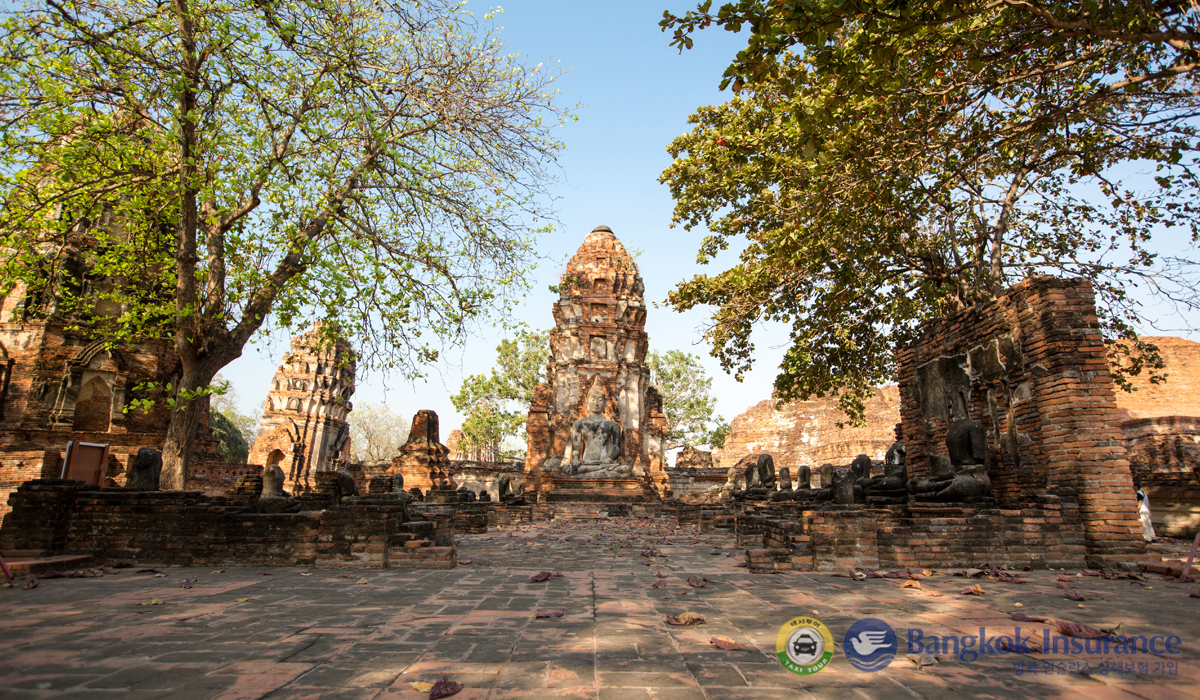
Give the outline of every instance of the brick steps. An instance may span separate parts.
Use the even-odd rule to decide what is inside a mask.
[[[75,570],[88,567],[94,562],[94,557],[87,555],[66,555],[42,557],[11,557],[6,552],[4,559],[14,577],[24,576],[31,573],[35,575],[51,571]]]

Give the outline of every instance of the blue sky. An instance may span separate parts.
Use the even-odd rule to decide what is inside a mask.
[[[716,89],[724,69],[745,38],[722,31],[702,32],[693,49],[680,55],[657,25],[665,8],[680,13],[696,4],[692,0],[611,1],[603,3],[521,0],[503,4],[504,13],[496,19],[511,50],[527,56],[532,64],[559,62],[568,69],[559,82],[563,104],[581,103],[577,122],[565,126],[559,135],[567,147],[560,159],[560,181],[553,191],[561,225],[540,241],[540,250],[548,259],[535,270],[533,289],[516,314],[535,329],[552,325],[551,306],[556,297],[546,287],[557,282],[564,263],[594,226],[608,224],[628,248],[644,251],[638,259],[648,303],[660,302],[648,312],[647,326],[652,350],[677,349],[700,354],[714,383],[720,413],[728,420],[769,395],[786,340],[786,330],[776,325],[755,333],[755,368],[740,384],[724,374],[701,340],[700,328],[707,318],[701,309],[680,315],[660,305],[674,284],[706,270],[719,270],[732,256],[717,260],[717,265],[701,267],[694,260],[703,232],[669,228],[673,200],[656,178],[671,161],[665,146],[688,129],[687,118],[698,106],[723,102],[730,96]],[[354,402],[383,403],[402,415],[410,416],[420,409],[433,409],[440,415],[442,439],[462,421],[447,398],[458,390],[465,375],[487,372],[494,362],[498,332],[489,326],[480,329],[463,347],[451,350],[437,366],[430,367],[428,379],[414,384],[400,378],[361,372]],[[233,382],[243,412],[248,413],[265,398],[270,380],[287,345],[286,337],[252,346],[221,374]],[[472,3],[468,8],[482,17],[490,5]],[[1184,247],[1174,240],[1163,247]]]
[[[627,247],[644,251],[637,260],[646,285],[646,302],[661,302],[649,311],[647,325],[652,350],[680,349],[702,356],[713,379],[720,412],[728,419],[769,396],[785,337],[778,329],[759,340],[756,369],[740,384],[726,376],[701,342],[699,328],[707,317],[699,310],[680,315],[660,306],[673,285],[704,270],[694,260],[703,233],[669,228],[673,204],[668,191],[656,178],[671,161],[665,147],[672,139],[688,131],[687,117],[700,105],[722,103],[730,95],[716,89],[722,72],[738,48],[738,35],[713,31],[681,56],[658,26],[663,10],[685,11],[686,2],[661,5],[655,2],[576,3],[526,0],[506,3],[497,21],[511,49],[536,62],[559,63],[568,70],[559,80],[562,104],[579,104],[578,121],[565,126],[558,135],[566,144],[555,192],[560,223],[556,232],[541,239],[540,250],[548,259],[538,266],[532,291],[516,314],[535,329],[552,326],[551,307],[556,297],[546,287],[557,282],[564,264],[590,230],[601,224],[609,225]],[[465,375],[487,372],[494,363],[498,332],[487,326],[430,370],[428,380],[414,384],[393,376],[361,373],[353,402],[383,403],[404,416],[430,408],[440,414],[442,439],[462,421],[447,398],[458,390]],[[249,412],[266,396],[269,380],[288,344],[283,338],[251,346],[220,374],[233,383],[243,412]],[[480,16],[490,5],[472,3],[467,7]]]

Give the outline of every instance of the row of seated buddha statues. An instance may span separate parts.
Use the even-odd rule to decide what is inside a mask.
[[[931,460],[931,473],[925,477],[909,479],[906,466],[906,452],[901,426],[896,426],[896,439],[886,453],[881,475],[871,476],[873,464],[868,455],[860,454],[848,467],[836,468],[830,464],[822,465],[819,474],[820,487],[811,486],[812,470],[806,464],[796,468],[795,484],[789,467],[779,468],[777,480],[773,459],[770,454],[758,453],[749,455],[730,468],[725,485],[710,489],[710,494],[723,500],[882,505],[902,504],[910,500],[934,502],[970,502],[989,498],[992,484],[987,469],[987,445],[985,429],[979,421],[967,418],[955,421],[947,432],[947,455],[934,455]]]

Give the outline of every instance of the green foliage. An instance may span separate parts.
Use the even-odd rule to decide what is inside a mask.
[[[55,316],[63,320],[67,329],[110,340],[114,346],[146,338],[170,338],[174,307],[170,292],[174,286],[172,248],[179,203],[173,167],[160,131],[145,123],[113,115],[92,113],[60,120],[61,137],[41,151],[34,164],[0,180],[5,189],[4,206],[0,208],[0,276],[6,282],[0,293],[20,292],[24,298],[7,321],[21,321]],[[120,181],[120,186],[94,187],[95,180]]]
[[[647,357],[647,364],[651,371],[651,384],[657,388],[663,398],[663,406],[667,424],[667,434],[665,449],[670,450],[686,446],[709,445],[713,447],[722,447],[730,427],[721,416],[715,414],[717,399],[711,393],[712,378],[707,377],[697,355],[676,350],[669,350],[662,354],[652,350]]]
[[[674,308],[717,307],[707,334],[724,368],[741,376],[753,362],[752,328],[765,320],[791,323],[791,342],[775,382],[778,400],[837,394],[841,407],[858,420],[871,387],[894,379],[894,353],[917,338],[920,322],[992,298],[1018,280],[1042,273],[1085,278],[1097,291],[1101,327],[1109,341],[1132,337],[1134,327],[1149,320],[1129,292],[1138,285],[1182,307],[1197,308],[1192,260],[1182,250],[1158,255],[1147,244],[1172,229],[1198,240],[1195,118],[1197,110],[1195,11],[1190,4],[1104,2],[1019,4],[818,0],[801,4],[742,0],[713,9],[707,1],[681,18],[666,13],[662,27],[675,30],[673,44],[689,49],[694,31],[716,24],[732,31],[751,30],[747,44],[724,74],[737,95],[727,103],[697,110],[693,130],[670,144],[674,163],[661,175],[676,200],[674,224],[709,229],[698,259],[708,264],[735,239],[745,243],[738,265],[681,283],[668,297]],[[1153,346],[1133,344],[1137,358],[1123,367],[1159,369],[1162,365]]]
[[[473,375],[466,378],[459,392],[450,398],[457,411],[466,415],[461,429],[464,435],[459,447],[465,453],[478,455],[485,459],[497,460],[514,456],[503,452],[505,438],[522,436],[529,407],[532,402],[534,389],[545,380],[545,368],[549,356],[548,331],[534,331],[522,325],[512,339],[504,339],[497,345],[497,362],[489,375]]]
[[[534,256],[533,234],[545,230],[548,169],[562,145],[550,133],[570,115],[555,105],[553,85],[557,72],[526,64],[503,46],[490,14],[480,22],[453,0],[355,2],[250,0],[67,0],[30,2],[0,12],[0,210],[4,280],[24,280],[35,293],[59,293],[71,285],[38,283],[38,278],[81,279],[83,272],[60,275],[61,242],[84,232],[93,276],[119,289],[105,309],[119,318],[120,338],[172,336],[183,366],[164,450],[164,485],[182,489],[188,444],[198,423],[196,398],[219,369],[237,358],[254,333],[307,327],[311,319],[324,319],[323,335],[351,343],[363,364],[416,376],[446,343],[461,341],[470,322],[489,312],[504,312],[527,287]],[[82,290],[74,307],[90,303]],[[85,232],[71,222],[89,219]]]
[[[209,416],[209,422],[214,438],[218,444],[218,451],[227,463],[246,464],[250,447],[250,441],[239,423],[245,424],[245,420],[254,421],[249,418],[235,414],[229,416],[218,410],[211,410]]]

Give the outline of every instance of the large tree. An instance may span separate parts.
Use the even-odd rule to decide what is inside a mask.
[[[523,433],[534,391],[545,379],[545,369],[549,355],[548,332],[533,330],[523,326],[517,329],[513,338],[502,339],[497,348],[497,362],[489,374],[471,375],[464,380],[459,392],[450,398],[457,411],[465,415],[462,429],[464,436],[458,448],[466,453],[498,460],[504,457],[503,443],[509,438],[519,438]]]
[[[351,432],[351,459],[358,461],[381,461],[390,460],[399,453],[399,448],[406,443],[409,433],[409,424],[405,417],[396,413],[386,405],[359,402],[355,405],[348,418]]]
[[[512,301],[506,290],[522,288],[533,252],[530,234],[542,220],[547,169],[560,146],[549,130],[566,115],[552,102],[553,72],[521,63],[501,42],[488,16],[480,23],[452,0],[170,0],[47,0],[5,10],[0,36],[0,171],[10,273],[35,281],[48,265],[27,251],[51,254],[63,245],[62,225],[43,226],[80,199],[99,209],[139,197],[172,222],[170,244],[153,286],[165,292],[143,303],[130,292],[115,315],[130,337],[168,337],[181,360],[180,377],[170,386],[172,416],[164,446],[163,486],[183,489],[200,405],[217,371],[239,356],[255,332],[307,326],[312,318],[323,319],[322,330],[355,344],[360,363],[416,373],[446,339],[458,339],[471,318]],[[47,153],[65,146],[84,152],[68,168],[38,169]],[[111,158],[119,139],[145,144],[138,159]],[[124,285],[128,278],[116,274],[108,283]]]
[[[762,320],[791,323],[791,342],[775,384],[779,400],[838,393],[841,406],[857,417],[871,386],[894,378],[894,350],[914,340],[921,321],[995,297],[1013,282],[1036,273],[1082,277],[1094,283],[1106,338],[1129,338],[1146,317],[1130,291],[1138,285],[1184,306],[1197,306],[1187,253],[1158,254],[1147,244],[1172,228],[1197,241],[1196,153],[1196,13],[1187,3],[894,2],[823,0],[804,2],[740,1],[713,11],[711,1],[679,18],[667,12],[663,25],[681,48],[691,47],[695,30],[713,25],[749,30],[748,42],[724,75],[736,94],[729,102],[693,114],[694,130],[670,144],[675,161],[662,175],[676,199],[675,223],[710,230],[699,251],[701,262],[710,262],[733,241],[744,241],[739,263],[724,272],[683,282],[669,297],[674,307],[716,306],[708,335],[725,368],[740,374],[752,363],[751,329]],[[1159,365],[1153,346],[1113,343],[1113,352],[1136,349],[1124,368]]]
[[[651,382],[661,393],[667,426],[666,450],[671,450],[687,446],[707,445],[718,448],[722,446],[730,428],[722,417],[716,414],[716,398],[711,391],[712,379],[708,377],[697,355],[677,350],[670,350],[663,352],[651,351],[646,358],[651,372]]]

